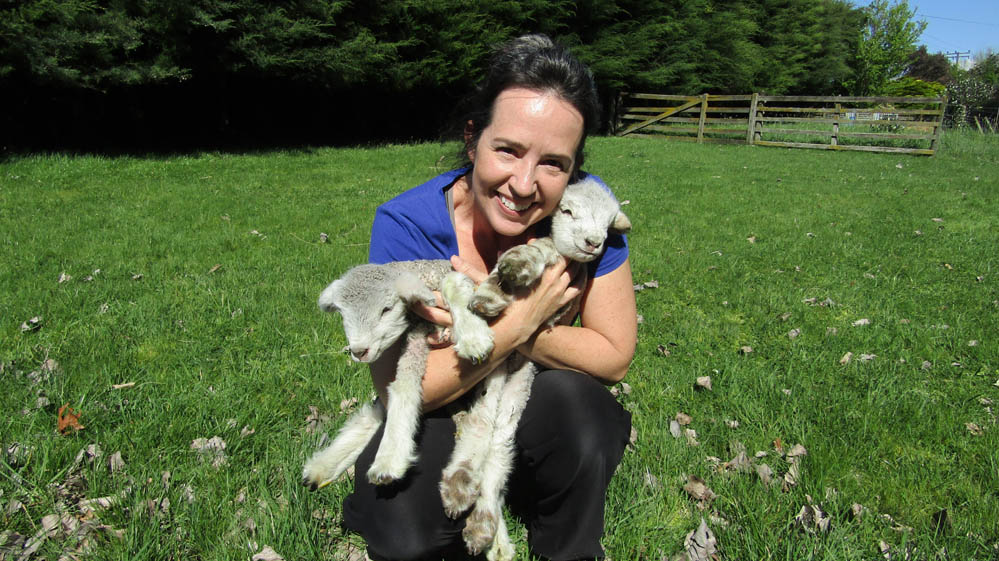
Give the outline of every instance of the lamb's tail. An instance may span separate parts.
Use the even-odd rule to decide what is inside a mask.
[[[314,454],[306,463],[303,470],[303,484],[313,489],[322,488],[336,480],[341,474],[354,464],[357,458],[376,432],[384,420],[385,411],[380,402],[365,404],[347,420],[336,437],[330,445]]]

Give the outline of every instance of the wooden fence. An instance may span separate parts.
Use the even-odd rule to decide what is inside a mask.
[[[755,145],[836,150],[853,150],[933,155],[938,148],[947,98],[887,97],[850,97],[738,95],[714,95],[686,96],[637,93],[621,95],[616,110],[616,134],[620,136],[654,136],[686,141],[744,143]]]

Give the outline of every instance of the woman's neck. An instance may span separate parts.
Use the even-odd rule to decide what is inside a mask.
[[[534,230],[533,226],[521,235],[510,237],[497,234],[489,224],[476,205],[467,180],[467,175],[457,180],[453,187],[454,218],[460,257],[485,272],[490,271],[494,266],[500,254],[511,247],[524,243],[530,238],[529,234]]]

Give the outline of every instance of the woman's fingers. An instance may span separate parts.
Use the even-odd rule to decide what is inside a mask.
[[[488,275],[471,267],[467,262],[457,255],[455,255],[450,258],[451,265],[454,270],[467,276],[476,284],[478,284],[485,280]]]
[[[410,305],[410,309],[415,313],[426,320],[437,325],[448,327],[452,326],[453,322],[450,312],[444,308],[444,304],[441,296],[439,292],[434,292],[438,302],[436,306],[430,306],[420,302],[415,302]]]

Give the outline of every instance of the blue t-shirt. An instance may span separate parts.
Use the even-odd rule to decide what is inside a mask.
[[[450,217],[445,190],[469,170],[465,168],[447,172],[401,194],[379,206],[376,212],[372,228],[369,252],[369,261],[374,264],[422,259],[447,259],[458,254],[457,238]],[[612,233],[608,237],[604,253],[589,266],[591,279],[606,274],[616,269],[629,257],[626,236]],[[606,188],[605,184],[597,176],[589,176],[595,179]],[[545,230],[544,225],[539,223],[539,234]]]

